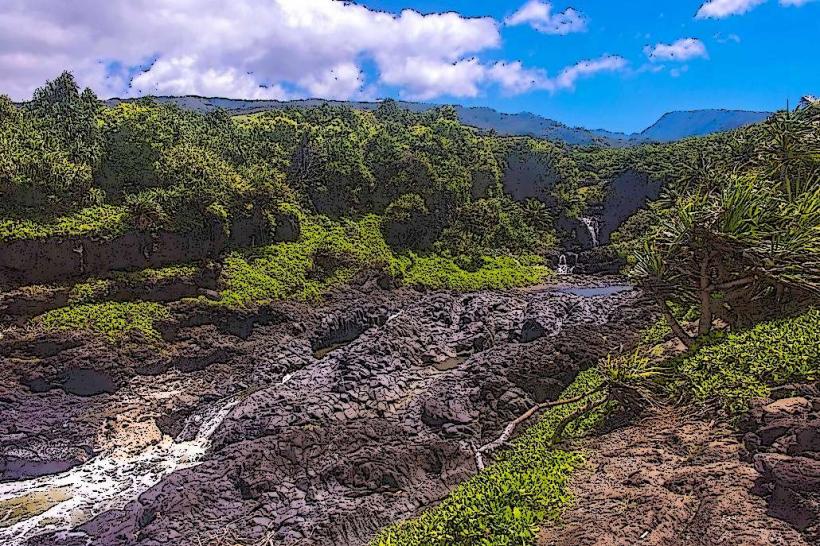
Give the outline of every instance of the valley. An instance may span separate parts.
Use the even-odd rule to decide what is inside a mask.
[[[0,307],[0,542],[14,546],[252,546],[285,545],[402,546],[597,544],[812,544],[820,537],[817,439],[820,359],[820,104],[810,101],[756,123],[723,126],[696,115],[704,136],[623,146],[493,133],[463,123],[463,107],[409,108],[392,100],[358,110],[347,104],[267,105],[243,102],[230,112],[188,97],[103,102],[66,73],[42,86],[25,105],[0,98]]]

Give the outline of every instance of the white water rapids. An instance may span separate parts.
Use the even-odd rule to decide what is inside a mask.
[[[177,442],[165,435],[158,443],[137,454],[102,453],[86,463],[59,474],[0,484],[0,544],[11,546],[23,545],[29,537],[51,531],[65,531],[93,518],[106,510],[122,508],[173,471],[192,466],[198,463],[209,448],[212,435],[238,402],[239,398],[231,398],[209,408],[204,414],[190,417],[186,422],[181,437],[190,437],[185,433],[196,431],[192,440]],[[11,518],[11,510],[2,509],[15,499],[42,498],[49,496],[51,507],[39,514],[34,511],[31,516],[9,526],[3,527],[3,520]]]

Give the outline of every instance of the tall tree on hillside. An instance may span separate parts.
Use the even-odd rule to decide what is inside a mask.
[[[64,71],[59,77],[35,91],[32,100],[28,105],[29,116],[47,140],[49,145],[66,153],[69,161],[78,164],[85,164],[94,169],[100,161],[102,149],[102,136],[97,120],[102,105],[93,91],[87,88],[82,93],[73,75]]]

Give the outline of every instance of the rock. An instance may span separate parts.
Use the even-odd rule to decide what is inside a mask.
[[[814,386],[794,388],[807,396],[782,399],[774,402],[760,401],[750,411],[746,426],[755,430],[744,435],[744,443],[746,450],[753,454],[754,466],[761,476],[753,492],[767,498],[770,515],[786,521],[802,533],[810,543],[816,543],[820,538],[820,417],[817,413],[817,399],[812,396]]]
[[[240,312],[189,303],[172,304],[163,350],[149,352],[79,340],[75,348],[60,347],[34,364],[22,344],[8,350],[22,358],[9,369],[14,381],[0,380],[0,408],[16,425],[16,431],[0,420],[0,455],[22,445],[27,454],[46,454],[45,445],[60,438],[95,450],[123,443],[132,432],[142,434],[147,420],[157,423],[153,430],[187,442],[212,429],[208,451],[198,464],[172,472],[117,510],[90,509],[94,517],[73,530],[91,544],[124,546],[189,545],[193,539],[229,536],[238,543],[257,543],[265,537],[278,544],[358,546],[367,542],[378,528],[413,515],[442,498],[477,470],[471,445],[495,440],[506,425],[537,402],[556,397],[578,373],[607,355],[614,339],[628,347],[654,317],[637,291],[593,299],[544,291],[499,291],[462,295],[448,292],[382,291],[367,280],[362,286],[336,290],[319,308],[280,304]],[[80,398],[57,389],[34,396],[18,382],[24,374],[53,378],[78,363],[109,374],[119,386],[115,393]],[[47,533],[31,538],[30,546],[73,546],[77,534]],[[527,321],[549,333],[519,343]],[[450,354],[460,363],[435,369],[429,361]],[[334,349],[316,358],[312,352],[335,345]],[[222,420],[213,420],[231,402]]]

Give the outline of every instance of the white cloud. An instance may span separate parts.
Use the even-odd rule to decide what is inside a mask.
[[[684,38],[670,44],[659,43],[653,46],[645,46],[644,51],[647,56],[652,62],[665,61],[676,61],[681,62],[700,57],[703,58],[708,58],[708,52],[703,42],[695,38]]]
[[[453,62],[446,62],[439,60],[415,56],[398,58],[383,68],[381,77],[384,82],[401,88],[402,97],[412,100],[428,100],[441,95],[450,95],[460,97],[476,97],[480,91],[480,85],[485,81],[486,69],[476,58],[467,59]]]
[[[507,93],[516,94],[532,90],[543,90],[554,92],[573,89],[579,79],[592,76],[602,72],[616,72],[626,68],[627,60],[619,56],[608,55],[595,59],[585,60],[565,68],[555,77],[550,78],[544,70],[538,70],[526,69],[517,61],[513,63],[497,63],[488,70],[487,78],[496,83]]]
[[[247,98],[284,99],[307,97],[366,100],[376,97],[380,88],[394,87],[402,97],[423,100],[444,96],[475,97],[492,85],[511,95],[537,90],[571,89],[580,77],[624,67],[625,60],[612,56],[571,66],[551,79],[543,69],[525,67],[519,62],[483,63],[478,55],[501,46],[499,23],[491,18],[468,18],[455,13],[422,14],[408,9],[396,14],[372,10],[355,3],[325,0],[143,0],[0,0],[0,91],[20,100],[29,98],[33,90],[66,69],[74,73],[81,85],[92,86],[102,97],[185,94]],[[552,15],[549,4],[530,2],[534,6],[547,6],[546,18],[531,21],[547,31],[563,33],[578,29],[582,18],[574,9]],[[362,68],[373,67],[367,75]]]
[[[524,24],[528,24],[537,31],[548,34],[566,35],[572,33],[585,31],[587,26],[586,20],[583,14],[572,8],[567,8],[564,12],[553,13],[553,8],[551,3],[538,0],[530,0],[513,14],[505,19],[505,24],[512,26]]]
[[[748,12],[767,1],[768,0],[710,0],[702,4],[695,17],[701,19],[714,18],[718,19],[728,17],[734,15],[740,15]],[[787,7],[801,7],[816,0],[779,0],[779,5]]]
[[[717,42],[721,44],[725,44],[731,42],[740,44],[742,40],[740,36],[734,33],[731,33],[725,36],[721,33],[717,33],[714,37]]]
[[[711,0],[702,4],[696,15],[697,19],[716,18],[724,18],[733,15],[737,15],[746,13],[767,0]]]
[[[600,72],[610,72],[622,70],[627,64],[626,60],[622,57],[609,55],[596,59],[582,61],[574,65],[563,70],[555,80],[556,89],[573,89],[577,81],[583,77],[588,77]]]
[[[686,65],[681,66],[681,67],[670,70],[670,74],[673,78],[677,78],[688,71],[690,66]]]
[[[73,71],[82,85],[92,85],[102,96],[154,93],[189,93],[238,97],[288,98],[294,96],[319,96],[337,98],[364,98],[372,96],[374,84],[396,82],[418,95],[433,96],[438,94],[469,95],[474,89],[458,80],[459,73],[470,79],[468,67],[474,54],[498,47],[501,41],[497,22],[490,18],[469,18],[453,13],[423,15],[408,9],[398,14],[375,11],[354,3],[326,0],[105,0],[1,0],[0,5],[0,91],[21,100],[29,97],[35,88],[64,69]],[[363,60],[372,62],[376,70],[375,81],[367,82],[361,70]],[[137,74],[129,87],[129,67],[148,65],[146,72]],[[432,69],[434,73],[406,70],[406,65]],[[454,63],[461,69],[441,69]]]

